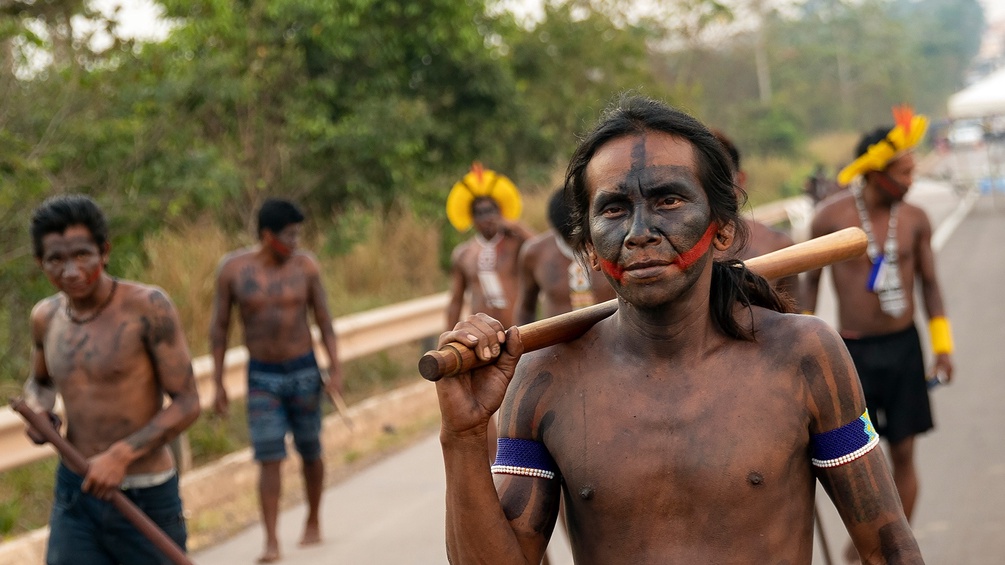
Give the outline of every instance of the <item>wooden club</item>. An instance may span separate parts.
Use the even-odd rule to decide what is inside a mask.
[[[121,491],[115,489],[110,500],[113,506],[167,557],[174,565],[193,565],[192,561],[174,541]],[[76,474],[83,476],[87,475],[88,462],[81,453],[59,434],[46,417],[36,412],[22,399],[11,399],[10,404],[12,409],[17,412],[59,452],[65,465]]]

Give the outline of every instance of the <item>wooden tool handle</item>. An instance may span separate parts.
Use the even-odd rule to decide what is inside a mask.
[[[853,227],[787,247],[746,261],[746,266],[753,272],[769,280],[793,275],[859,256],[866,251],[867,237],[861,229]],[[617,298],[589,307],[526,324],[519,328],[525,352],[533,351],[574,339],[582,335],[598,322],[612,315],[618,308]],[[452,376],[493,362],[479,360],[473,351],[461,344],[454,342],[428,352],[421,358],[418,365],[420,374],[428,380],[433,381]]]
[[[120,490],[114,490],[110,501],[121,514],[176,565],[193,565],[183,550]],[[88,463],[81,453],[56,431],[48,418],[36,412],[21,399],[13,399],[10,403],[12,409],[17,412],[55,448],[62,458],[63,463],[72,471],[81,476],[87,476]]]

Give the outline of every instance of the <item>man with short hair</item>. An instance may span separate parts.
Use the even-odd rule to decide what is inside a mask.
[[[578,564],[715,563],[785,563],[809,565],[812,555],[815,480],[823,482],[859,551],[871,563],[923,563],[869,420],[854,368],[839,336],[816,317],[785,314],[787,303],[760,278],[735,261],[713,262],[713,250],[724,252],[745,238],[727,155],[709,131],[692,117],[652,100],[632,96],[610,109],[573,155],[565,178],[579,231],[573,247],[607,277],[620,299],[618,311],[571,341],[525,354],[519,331],[479,313],[441,335],[440,343],[458,342],[493,364],[436,383],[441,413],[441,442],[447,479],[446,540],[451,563],[538,564],[548,542],[563,493],[574,558]],[[490,469],[485,453],[486,425],[496,408],[501,410],[498,457]]]
[[[89,462],[86,476],[81,477],[62,464],[58,466],[46,559],[49,565],[115,563],[172,563],[167,557],[108,502],[114,490],[120,490],[154,521],[184,551],[187,537],[174,460],[167,443],[198,419],[200,408],[188,347],[173,302],[160,288],[109,276],[106,270],[111,249],[105,215],[93,200],[83,195],[63,195],[47,199],[32,215],[30,229],[36,262],[59,293],[38,302],[31,313],[32,349],[30,375],[25,387],[25,400],[32,409],[47,413],[58,430],[59,420],[53,412],[57,393],[63,398],[68,440]],[[28,435],[39,444],[45,439],[31,427]]]
[[[851,187],[821,202],[810,228],[813,238],[853,226],[861,227],[868,235],[869,245],[867,256],[838,263],[830,267],[837,295],[838,327],[858,370],[871,416],[881,437],[888,439],[894,478],[908,520],[912,516],[918,493],[918,481],[914,461],[914,438],[933,428],[923,353],[914,321],[915,309],[915,281],[920,281],[922,299],[930,321],[930,333],[935,360],[933,373],[947,382],[953,378],[952,339],[936,271],[931,241],[932,228],[925,211],[903,200],[913,181],[915,165],[913,150],[924,136],[928,120],[905,109],[895,109],[896,125],[882,127],[863,135],[856,150],[857,158],[840,172],[838,181]],[[809,272],[802,304],[811,311],[815,308],[821,271]]]
[[[615,294],[603,274],[586,268],[585,263],[577,258],[570,244],[574,225],[571,220],[569,208],[561,188],[552,193],[548,206],[548,217],[551,229],[525,242],[520,252],[519,292],[516,307],[516,323],[522,325],[532,322],[538,318],[538,304],[540,298],[540,317],[545,318],[613,299]]]
[[[222,259],[218,271],[210,337],[216,387],[215,408],[218,414],[226,413],[229,403],[223,380],[224,360],[232,306],[237,305],[249,354],[248,373],[248,423],[256,460],[260,464],[259,495],[266,540],[260,563],[279,561],[280,549],[276,530],[281,490],[281,463],[286,458],[285,437],[290,431],[301,458],[308,509],[301,545],[312,545],[322,542],[318,510],[325,480],[320,438],[322,393],[340,394],[342,375],[337,355],[336,340],[318,263],[312,254],[298,249],[304,215],[292,201],[268,198],[258,212],[259,245],[230,253]],[[322,374],[315,359],[309,314],[313,314],[330,364],[328,377]]]

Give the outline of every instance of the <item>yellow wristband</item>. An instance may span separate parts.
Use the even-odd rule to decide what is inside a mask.
[[[801,314],[806,315],[814,315],[814,311],[812,310],[803,310],[802,309]]]
[[[948,320],[944,315],[930,319],[929,324],[929,330],[933,353],[938,354],[951,354],[953,350],[953,342],[950,325]]]

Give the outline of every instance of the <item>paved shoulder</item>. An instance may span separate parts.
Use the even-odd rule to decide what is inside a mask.
[[[283,556],[281,564],[293,565],[325,563],[383,565],[443,565],[447,563],[444,545],[444,473],[437,435],[433,434],[409,448],[370,467],[349,479],[327,490],[322,500],[322,525],[326,541],[320,546],[301,548],[296,545],[306,516],[306,507],[302,504],[282,513],[279,524],[279,534]],[[259,526],[255,526],[222,543],[193,555],[193,559],[201,565],[233,565],[253,563],[262,550],[263,535]]]

